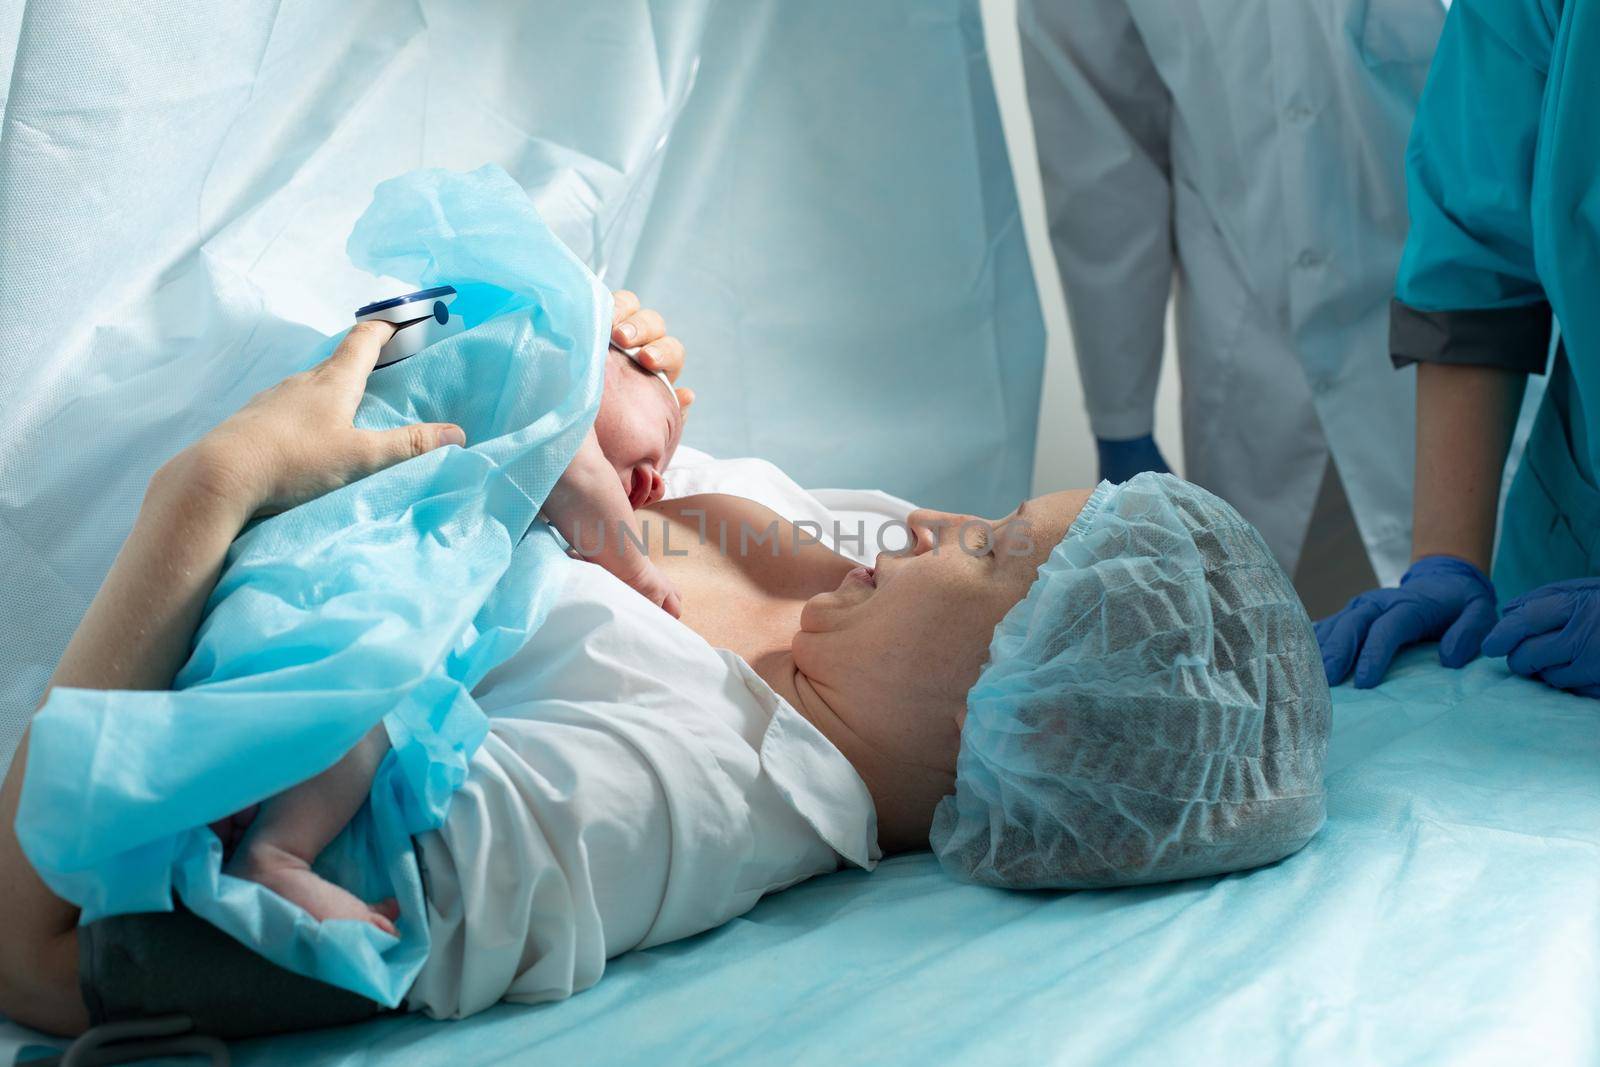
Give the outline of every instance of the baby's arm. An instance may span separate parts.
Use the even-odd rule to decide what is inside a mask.
[[[545,503],[544,513],[581,558],[598,564],[675,617],[680,614],[680,598],[675,588],[657,568],[640,546],[646,544],[617,473],[603,453],[592,427],[571,463],[551,491]]]
[[[392,899],[370,905],[313,872],[310,866],[352,819],[368,795],[378,766],[389,749],[388,735],[381,721],[340,761],[322,773],[264,802],[228,867],[228,874],[257,882],[298,905],[319,920],[348,919],[368,921],[393,936],[398,907]]]

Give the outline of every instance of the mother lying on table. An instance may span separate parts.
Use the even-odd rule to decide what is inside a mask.
[[[998,521],[919,510],[908,519],[912,545],[862,568],[748,499],[708,495],[667,501],[639,514],[651,556],[684,595],[683,619],[673,620],[598,568],[573,560],[553,612],[525,646],[474,691],[491,725],[442,828],[419,835],[432,948],[405,1006],[439,1016],[465,1015],[501,1000],[553,1000],[593,984],[612,955],[708,930],[749,909],[763,895],[848,863],[871,869],[881,854],[933,848],[952,875],[1013,888],[1103,887],[1219,874],[1275,861],[1299,849],[1321,825],[1329,698],[1309,620],[1258,534],[1223,502],[1170,476],[1144,475],[1124,485],[1036,497]],[[358,325],[325,364],[269,390],[155,474],[134,529],[51,679],[51,686],[164,689],[178,671],[229,544],[253,514],[287,508],[375,470],[460,438],[449,426],[419,426],[375,436],[350,422],[388,326]],[[10,916],[0,950],[0,1013],[64,1035],[110,1019],[178,1011],[224,1036],[350,1021],[378,1013],[382,1006],[276,968],[189,915],[123,916],[79,927],[77,909],[49,891],[21,851],[13,828],[28,754],[25,737],[0,794],[0,891]],[[674,377],[682,350],[629,294],[619,294],[618,342],[651,345]]]

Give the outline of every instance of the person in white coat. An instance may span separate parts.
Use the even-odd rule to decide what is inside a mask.
[[[1337,609],[1356,591],[1396,580],[1409,559],[1415,377],[1396,375],[1386,357],[1389,305],[1407,225],[1403,165],[1406,138],[1446,10],[1440,0],[1021,0],[1020,19],[1026,78],[1054,247],[1103,476],[1116,480],[1167,466],[1151,436],[1167,306],[1175,280],[1185,476],[1225,498],[1258,527],[1315,616]]]

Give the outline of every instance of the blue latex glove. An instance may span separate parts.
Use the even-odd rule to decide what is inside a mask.
[[[1141,437],[1127,440],[1109,440],[1096,438],[1101,479],[1117,483],[1125,482],[1141,472],[1170,473],[1170,468],[1162,456],[1152,436],[1147,434]]]
[[[1315,628],[1329,685],[1338,685],[1354,670],[1355,688],[1370,688],[1379,684],[1399,649],[1425,640],[1440,640],[1440,664],[1450,668],[1461,668],[1478,656],[1485,636],[1496,624],[1496,598],[1490,579],[1473,565],[1456,557],[1437,555],[1418,559],[1402,578],[1399,587],[1374,590],[1358,595],[1342,610],[1317,623]]]
[[[1600,578],[1582,578],[1551,583],[1516,598],[1507,604],[1503,617],[1483,641],[1482,652],[1491,657],[1507,656],[1509,669],[1521,675],[1538,678],[1552,686],[1592,697],[1600,697]]]

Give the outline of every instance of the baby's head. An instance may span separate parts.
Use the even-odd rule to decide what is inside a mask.
[[[603,396],[594,427],[601,450],[616,471],[634,509],[659,501],[663,492],[662,476],[679,442],[683,427],[683,415],[672,387],[663,376],[646,370],[615,347],[608,349]]]
[[[1013,888],[1077,888],[1163,881],[1244,869],[1281,859],[1307,843],[1324,815],[1323,766],[1332,708],[1314,633],[1294,589],[1255,530],[1222,500],[1173,476],[1148,474],[1092,492],[1038,498],[984,535],[979,527],[938,549],[919,530],[914,554],[881,560],[875,572],[808,603],[794,647],[795,663],[820,690],[854,694],[864,712],[849,724],[875,751],[895,753],[905,794],[915,780],[921,819],[933,811],[929,840],[947,870],[964,879]]]

